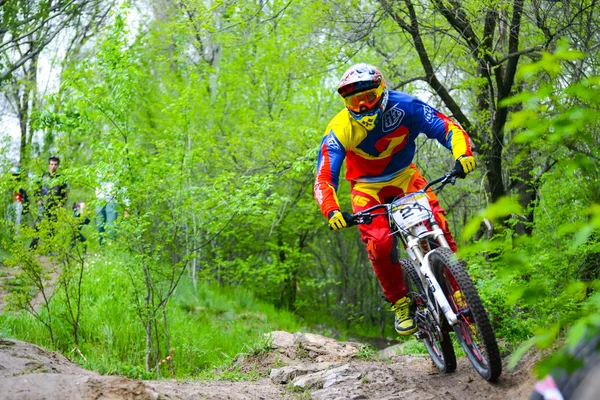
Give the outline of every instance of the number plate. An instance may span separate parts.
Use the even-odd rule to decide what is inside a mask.
[[[392,204],[392,217],[394,221],[399,228],[406,229],[418,224],[425,220],[427,220],[431,217],[432,211],[427,196],[424,192],[418,192],[396,200]]]

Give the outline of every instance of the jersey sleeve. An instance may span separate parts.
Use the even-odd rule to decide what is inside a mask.
[[[314,188],[314,195],[324,216],[327,217],[331,211],[340,209],[339,203],[336,194],[339,182],[339,177],[342,165],[346,154],[346,150],[336,135],[333,128],[329,127],[321,142],[318,158],[316,178]]]
[[[470,139],[466,132],[455,122],[448,117],[422,101],[415,99],[413,109],[416,115],[416,120],[420,122],[420,131],[426,134],[427,137],[438,140],[442,145],[451,150],[455,159],[457,159],[462,155],[472,156]]]

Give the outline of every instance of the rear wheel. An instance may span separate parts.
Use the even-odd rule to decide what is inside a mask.
[[[456,256],[449,248],[438,248],[432,252],[429,258],[431,267],[453,311],[458,316],[458,323],[453,326],[457,338],[477,372],[487,381],[496,381],[500,375],[502,370],[501,360],[494,332],[480,298],[469,276]],[[463,296],[457,300],[453,295],[457,290],[461,291]]]
[[[450,329],[444,317],[445,326],[440,327],[427,307],[426,302],[426,296],[414,263],[409,259],[402,259],[400,262],[402,267],[407,294],[411,300],[414,311],[414,317],[418,328],[416,336],[422,340],[435,365],[439,368],[441,372],[450,373],[456,371],[456,358],[449,333]]]

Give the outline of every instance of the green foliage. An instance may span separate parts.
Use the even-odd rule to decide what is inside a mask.
[[[479,263],[489,265],[488,269],[491,274],[482,283],[482,292],[499,332],[503,337],[516,339],[515,343],[523,342],[512,355],[511,367],[533,346],[543,349],[554,348],[565,339],[572,348],[590,330],[598,332],[600,317],[597,289],[599,285],[598,264],[600,216],[600,188],[598,184],[598,159],[595,155],[600,149],[598,110],[598,97],[590,94],[597,93],[598,77],[591,77],[563,86],[555,77],[562,72],[564,63],[581,58],[584,54],[569,50],[563,45],[554,54],[544,54],[540,60],[522,68],[519,76],[523,79],[540,79],[545,82],[536,92],[518,95],[508,101],[505,105],[519,104],[522,109],[512,114],[511,127],[521,132],[514,137],[515,142],[548,154],[555,160],[553,170],[547,174],[539,190],[539,203],[535,206],[536,222],[531,236],[513,237],[510,233],[474,247],[472,252],[483,251],[488,255]],[[566,351],[560,351],[541,364],[538,373],[545,375],[555,366],[568,361]],[[498,210],[505,215],[520,213],[509,205],[497,203],[488,210]],[[495,289],[504,289],[500,295]]]
[[[358,352],[354,357],[359,359],[363,359],[368,361],[372,360],[377,352],[376,348],[368,344],[364,344],[362,345],[361,345]]]

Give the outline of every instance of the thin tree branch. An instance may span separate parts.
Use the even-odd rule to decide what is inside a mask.
[[[434,0],[435,6],[451,25],[461,36],[471,50],[473,56],[477,59],[483,58],[492,66],[496,65],[496,61],[489,50],[491,45],[481,51],[482,45],[480,40],[477,36],[468,20],[465,12],[462,8],[460,2],[455,0],[451,0],[449,4],[453,5],[452,9],[448,8],[442,0]],[[484,36],[484,42],[489,43],[490,32],[493,34],[494,18],[489,18],[489,13],[486,17],[486,28],[492,31],[484,32],[484,35],[487,33],[488,37]]]
[[[32,48],[15,64],[11,66],[5,71],[0,76],[0,82],[4,80],[11,75],[14,71],[39,54],[56,36],[74,17],[74,14],[72,17],[62,22],[52,35],[40,44],[35,50],[31,52]]]
[[[413,5],[410,0],[404,0],[410,20],[410,25],[399,15],[395,12],[390,4],[387,0],[379,0],[385,11],[390,15],[399,26],[412,36],[413,42],[426,75],[426,80],[429,84],[440,97],[456,119],[467,131],[475,135],[474,128],[465,114],[446,88],[438,79],[419,31],[419,22]]]
[[[513,58],[517,57],[534,52],[543,50],[546,46],[547,45],[537,45],[532,47],[515,52],[507,55],[501,59],[497,61],[498,65],[499,65]]]
[[[402,81],[395,85],[392,89],[395,90],[408,84],[417,81],[427,81],[427,77],[423,76],[419,76],[421,77],[416,77],[408,79],[404,81]]]
[[[523,0],[514,0],[513,7],[513,12],[510,29],[509,40],[509,54],[514,54],[518,53],[520,26],[521,28],[521,19],[523,8]],[[513,84],[518,62],[519,56],[515,56],[510,58],[509,58],[504,77],[504,87],[501,93],[499,89],[499,95],[503,98],[509,95]]]

